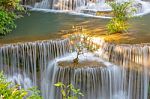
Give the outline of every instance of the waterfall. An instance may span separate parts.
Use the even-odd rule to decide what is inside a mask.
[[[77,68],[72,68],[68,66],[63,67],[59,66],[58,62],[63,61],[71,61],[75,55],[74,53],[73,53],[64,58],[60,58],[49,64],[49,68],[46,71],[46,78],[44,78],[43,83],[43,88],[42,92],[46,94],[44,94],[44,99],[49,99],[50,96],[51,98],[52,99],[62,99],[61,95],[60,94],[60,90],[53,86],[54,84],[58,82],[62,82],[67,85],[71,83],[77,88],[79,88],[83,91],[84,97],[80,97],[80,99],[120,99],[121,96],[125,98],[121,98],[123,99],[127,99],[126,97],[126,93],[123,93],[124,89],[120,86],[125,82],[122,82],[124,78],[123,78],[121,73],[122,71],[122,69],[115,65],[105,61],[99,58],[97,58],[90,54],[84,54],[84,56],[81,55],[79,58],[80,58],[80,61],[88,60],[89,61],[94,60],[92,61],[97,60],[98,62],[102,62],[105,66],[100,66],[96,68],[92,68],[90,65],[84,68],[85,67]],[[48,83],[46,84],[45,85],[45,80]],[[45,91],[46,88],[50,88],[46,90]],[[86,56],[86,58],[83,57]]]
[[[137,67],[143,66],[145,58],[146,57],[148,57],[147,61],[148,60],[150,59],[149,54],[150,50],[150,46],[146,44],[142,44],[144,45],[140,44],[134,45],[126,44],[118,45],[107,43],[103,43],[102,47],[100,48],[98,53],[100,53],[100,55],[103,59],[104,58],[109,61],[113,62],[117,64],[129,67],[134,65],[135,67],[137,64]],[[150,65],[149,63],[148,65]],[[149,56],[146,56],[147,55]]]
[[[46,9],[50,8],[50,7],[49,3],[50,5],[49,0],[44,0],[39,3],[35,3],[35,6],[33,7],[38,8],[42,8]]]
[[[60,61],[70,61],[74,59],[75,54],[73,53],[64,58],[61,58],[57,59],[49,64],[48,68],[45,73],[45,77],[43,81],[43,91],[42,89],[44,99],[49,99],[50,96],[51,98],[52,99],[62,99],[60,91],[61,90],[55,87],[54,88],[54,84],[58,82],[62,82],[67,85],[71,83],[77,88],[81,89],[84,95],[84,97],[79,97],[79,99],[148,99],[148,88],[149,84],[148,83],[148,79],[149,77],[147,68],[138,70],[134,69],[136,67],[126,68],[118,65],[118,66],[100,58],[95,56],[88,53],[79,56],[81,62],[82,61],[86,60],[87,61],[93,61],[95,60],[104,65],[94,66],[86,65],[86,67],[80,67],[80,68],[77,66],[73,68],[69,66],[67,66],[63,67],[58,64]]]
[[[42,0],[41,2],[35,3],[35,4],[34,8],[38,8],[45,9],[45,8],[47,9],[62,10],[62,11],[64,10],[75,11],[75,10],[79,12],[79,10],[83,9],[82,8],[86,9],[105,10],[110,9],[110,7],[106,6],[105,1],[106,0]]]
[[[120,66],[125,69],[128,68],[129,70],[128,74],[130,79],[128,84],[129,86],[130,88],[128,89],[129,93],[127,94],[129,94],[127,99],[148,99],[147,90],[148,92],[149,84],[149,76],[150,56],[150,48],[149,44],[137,44],[133,45],[127,44],[122,44],[118,45],[105,42],[102,40],[94,40],[96,41],[95,44],[100,46],[100,48],[98,52],[95,53],[99,55],[99,56],[106,60],[114,63]],[[130,97],[134,94],[138,95],[136,94],[141,92],[145,94],[141,95],[140,95],[135,98],[136,97]],[[139,88],[140,89],[132,89],[130,86],[135,86]],[[139,71],[135,74],[132,74],[134,73],[131,71]],[[138,77],[134,78],[135,75]],[[138,84],[140,85],[135,85]],[[100,42],[97,42],[98,41]],[[140,72],[142,73],[139,73]]]
[[[41,80],[43,72],[46,69],[48,62],[59,56],[59,57],[69,52],[69,40],[58,40],[56,41],[51,40],[47,41],[41,41],[25,43],[21,43],[15,44],[5,45],[1,47],[0,48],[0,70],[4,72],[8,77],[8,80],[10,80],[15,83],[17,83],[23,86],[24,86],[24,88],[32,86],[40,86],[41,83],[39,83]]]
[[[88,15],[97,16],[97,12],[105,12],[107,13],[111,11],[111,7],[108,5],[107,0],[43,0],[39,2],[35,2],[35,0],[34,1],[34,5],[32,10],[37,10],[48,11],[52,11],[54,10],[58,12],[59,11],[65,12],[67,11],[72,13],[73,11],[73,13]],[[134,1],[133,3],[133,7],[136,8],[137,8],[137,13],[135,15],[137,16],[146,14],[150,12],[150,2],[148,2],[140,0],[133,0]],[[117,2],[121,2],[121,3],[123,2],[130,1],[132,0],[114,0]],[[106,18],[110,18],[110,15],[106,15],[102,16],[98,16],[101,17]]]
[[[62,40],[55,40],[41,41],[25,43],[12,44],[6,45],[0,47],[0,70],[4,71],[9,81],[11,81],[15,84],[21,84],[20,88],[24,88],[26,89],[32,86],[38,86],[42,93],[43,99],[62,99],[60,89],[55,87],[54,84],[58,82],[62,82],[67,85],[72,84],[77,88],[81,89],[81,91],[84,95],[83,97],[79,97],[79,99],[148,99],[149,76],[150,56],[150,48],[149,44],[126,45],[124,44],[117,45],[105,42],[104,40],[100,39],[93,38],[93,46],[99,46],[99,50],[94,53],[85,53],[79,56],[79,62],[84,64],[80,65],[82,66],[76,65],[71,67],[72,62],[76,55],[76,53],[70,53],[70,47],[68,39]],[[65,65],[60,64],[63,61]]]

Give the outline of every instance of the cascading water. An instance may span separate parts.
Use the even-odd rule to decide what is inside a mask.
[[[47,66],[48,62],[59,56],[63,56],[64,54],[69,52],[69,41],[67,40],[61,40],[55,41],[49,40],[51,41],[41,41],[32,43],[22,43],[7,45],[0,47],[0,70],[4,72],[8,77],[8,80],[11,80],[12,82],[20,84],[24,88],[32,86],[40,86],[41,83],[37,83],[41,81],[41,80],[43,72]]]
[[[49,68],[46,71],[45,77],[43,81],[43,91],[42,89],[44,99],[49,99],[50,96],[51,98],[52,99],[62,99],[60,91],[61,90],[55,87],[54,88],[54,84],[58,82],[62,82],[67,85],[71,83],[77,88],[81,89],[84,94],[84,97],[80,97],[79,99],[148,99],[148,89],[149,83],[148,85],[149,80],[148,79],[149,77],[147,68],[143,67],[141,68],[143,69],[137,68],[140,70],[135,69],[135,68],[134,64],[133,67],[129,68],[122,67],[122,65],[118,66],[104,60],[94,55],[89,53],[85,53],[84,55],[80,55],[79,60],[80,58],[80,62],[84,61],[88,62],[91,61],[98,62],[102,65],[95,66],[94,64],[92,65],[87,65],[84,67],[78,67],[78,64],[74,67],[70,67],[69,64],[64,66],[64,67],[60,64],[58,63],[62,61],[66,62],[70,62],[75,58],[75,54],[74,53],[72,54],[66,56],[68,57],[57,59],[49,64]]]
[[[99,62],[104,65],[97,66],[96,68],[95,68],[89,65],[88,65],[85,67],[78,68],[76,67],[72,68],[68,66],[63,67],[59,66],[58,62],[63,61],[68,61],[72,60],[75,55],[73,54],[66,56],[68,57],[58,59],[54,62],[51,64],[50,62],[49,66],[52,68],[48,69],[47,70],[47,77],[46,81],[48,81],[49,85],[44,84],[44,89],[48,87],[53,86],[53,84],[59,82],[63,82],[68,85],[68,84],[72,83],[76,88],[80,88],[83,91],[84,97],[80,97],[80,99],[120,99],[121,96],[122,98],[123,99],[127,99],[126,93],[123,93],[124,91],[122,84],[125,80],[123,77],[122,73],[122,69],[108,62],[106,62],[102,60],[99,58],[94,57],[92,54],[84,54],[84,56],[80,56],[80,61],[85,61],[83,60],[90,61],[94,61],[94,60]],[[59,93],[61,91],[54,87],[53,87],[47,91],[43,90],[45,94],[44,98],[47,99],[51,96],[52,99],[59,99],[63,98],[59,95]],[[51,71],[55,71],[53,73],[49,72]],[[52,93],[50,94],[48,96],[48,93]],[[83,57],[86,56],[86,58]]]
[[[127,74],[129,78],[128,80],[128,84],[127,85],[129,89],[128,90],[128,98],[126,99],[148,99],[148,95],[145,95],[148,93],[149,83],[149,68],[150,64],[149,62],[150,58],[149,51],[150,53],[150,48],[149,44],[145,44],[129,45],[118,45],[107,43],[103,41],[102,43],[98,43],[96,42],[100,40],[98,39],[96,39],[95,42],[95,44],[101,46],[99,50],[96,54],[97,54],[104,59],[105,59],[119,65],[120,66],[125,69],[128,68],[128,72],[124,72],[126,76],[126,74]],[[134,88],[131,87],[134,86]],[[138,92],[138,96],[137,94]]]
[[[149,71],[150,49],[150,45],[118,45],[107,43],[100,39],[93,38],[92,44],[100,47],[96,53],[87,53],[79,56],[79,63],[85,62],[82,66],[78,66],[70,67],[69,64],[63,66],[59,63],[64,62],[70,62],[70,64],[75,57],[75,53],[70,53],[69,40],[47,41],[36,42],[30,43],[23,43],[7,45],[0,47],[0,70],[3,70],[7,76],[9,81],[12,81],[21,85],[21,88],[27,88],[33,86],[38,85],[41,90],[44,99],[61,99],[60,90],[54,86],[54,84],[61,81],[66,85],[72,83],[76,88],[80,88],[84,95],[83,97],[79,97],[79,99],[148,99],[149,76]],[[92,63],[86,63],[90,61]]]
[[[80,14],[96,16],[97,12],[107,12],[111,11],[111,7],[106,3],[108,1],[106,0],[43,0],[40,2],[35,2],[35,3],[32,10],[36,10],[51,11],[55,10],[56,11],[67,11],[72,13],[76,13]],[[150,2],[148,2],[140,0],[134,0],[133,6],[137,8],[137,12],[136,15],[141,15],[146,14],[150,12]],[[131,0],[114,0],[117,2],[122,2],[129,1]],[[105,18],[109,18],[111,17],[105,16],[98,16],[101,17]],[[107,0],[110,1],[112,0]]]

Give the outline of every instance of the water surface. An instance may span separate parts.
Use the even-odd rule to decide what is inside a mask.
[[[99,35],[103,35],[107,32],[106,29],[106,24],[108,23],[108,19],[104,19],[88,17],[81,16],[77,15],[73,15],[62,13],[57,13],[47,12],[49,13],[43,12],[38,12],[34,11],[36,12],[30,12],[31,15],[30,16],[26,16],[23,18],[19,19],[16,21],[17,25],[17,28],[11,33],[5,36],[0,38],[0,44],[7,43],[23,42],[39,40],[52,39],[61,38],[62,36],[67,34],[67,32],[60,32],[62,31],[71,29],[73,25],[81,25],[89,31],[91,31],[91,34],[94,35],[94,34]],[[145,43],[150,42],[150,14],[142,17],[134,18],[136,19],[131,20],[131,28],[128,33],[121,34],[121,35],[129,37],[128,40],[131,41],[138,43]],[[125,40],[123,39],[122,39],[123,41]],[[121,39],[120,42],[122,42]]]

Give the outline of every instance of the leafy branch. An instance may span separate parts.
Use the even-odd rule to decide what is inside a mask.
[[[42,97],[40,95],[40,91],[35,87],[31,88],[27,90],[23,89],[19,89],[19,86],[21,85],[15,85],[11,83],[13,82],[7,82],[6,78],[1,71],[0,76],[0,99],[26,99],[24,98],[29,99],[42,99]]]
[[[84,96],[83,93],[80,92],[80,89],[75,89],[73,85],[71,84],[67,85],[67,86],[61,82],[57,82],[59,83],[54,84],[54,86],[59,87],[62,95],[63,99],[78,99],[79,96]],[[72,94],[74,95],[71,95]]]

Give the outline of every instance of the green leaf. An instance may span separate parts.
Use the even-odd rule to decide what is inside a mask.
[[[68,99],[78,99],[78,97],[76,96],[72,96],[68,97]]]
[[[54,84],[54,86],[59,87],[63,86],[65,85],[61,82],[57,82],[59,83]]]
[[[66,94],[64,90],[61,90],[61,92],[64,98],[65,96],[66,98]]]

